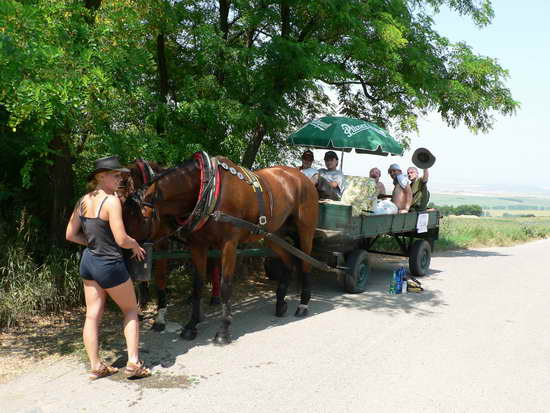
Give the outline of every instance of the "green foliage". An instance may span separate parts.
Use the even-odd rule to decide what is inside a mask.
[[[19,220],[17,233],[9,235],[3,234],[1,241],[6,247],[0,251],[0,328],[16,324],[24,318],[30,315],[36,315],[52,313],[82,305],[83,301],[83,290],[78,271],[79,260],[75,254],[66,250],[56,249],[49,250],[44,257],[37,256],[33,248],[36,244],[37,230],[28,216],[23,213]]]
[[[447,217],[442,219],[440,226],[440,238],[435,244],[437,250],[478,247],[503,246],[511,245],[536,239],[546,238],[550,237],[550,219],[541,217],[535,218],[510,218],[506,219],[498,218],[487,218],[471,219],[456,217]]]
[[[411,132],[416,130],[418,116],[436,110],[451,127],[462,123],[475,131],[486,131],[494,124],[493,113],[510,115],[518,106],[504,83],[508,73],[492,58],[477,55],[467,44],[456,44],[435,32],[433,17],[443,5],[471,19],[481,27],[490,23],[493,14],[489,0],[376,0],[212,1],[208,2],[155,0],[98,1],[88,9],[84,0],[34,1],[3,0],[0,5],[0,164],[5,166],[0,173],[0,198],[11,199],[19,208],[28,207],[51,233],[69,200],[83,190],[85,176],[94,159],[116,152],[124,162],[141,157],[173,166],[200,148],[252,166],[287,163],[292,154],[286,148],[285,137],[306,121],[323,114],[340,114],[364,118],[389,128],[406,143]],[[335,106],[328,97],[336,94]],[[63,176],[70,178],[57,186]]]
[[[455,207],[453,206],[438,206],[431,202],[428,206],[430,208],[437,208],[442,216],[455,215],[469,215],[478,216],[478,217],[483,215],[483,210],[481,206],[477,205],[459,205]]]

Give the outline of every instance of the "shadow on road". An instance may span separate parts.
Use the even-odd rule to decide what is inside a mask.
[[[433,312],[430,308],[446,305],[437,290],[433,291],[426,290],[420,293],[411,293],[403,295],[389,295],[388,290],[392,273],[400,265],[406,265],[406,260],[398,258],[373,259],[367,291],[361,294],[347,294],[343,292],[342,283],[333,275],[322,273],[314,273],[312,285],[314,293],[309,308],[311,317],[339,308],[347,308],[363,311],[375,311],[393,315],[404,313],[412,313],[422,317],[430,316]],[[172,321],[170,330],[160,333],[149,330],[143,331],[141,339],[143,346],[142,355],[148,365],[169,367],[175,364],[177,357],[186,353],[197,346],[212,345],[212,340],[220,324],[220,310],[209,314],[204,322],[199,325],[199,333],[195,341],[185,341],[179,337],[182,320],[178,320],[178,326]],[[287,324],[302,321],[293,315],[299,301],[298,285],[294,282],[287,298],[289,305],[288,315],[280,318],[274,316],[275,303],[274,294],[270,298],[262,297],[252,297],[234,306],[234,315],[232,327],[232,336],[233,342],[245,335],[282,326]],[[117,366],[123,367],[125,363],[125,352],[119,346]],[[424,277],[438,276],[439,270],[433,270],[431,275]],[[173,317],[177,310],[173,307],[168,310]]]
[[[454,250],[438,252],[435,253],[434,256],[441,257],[490,257],[503,256],[501,257],[509,256],[509,254],[504,254],[499,252],[491,251],[480,250],[468,249],[461,249],[457,250]]]
[[[441,298],[440,291],[427,289],[420,293],[412,293],[404,295],[392,295],[388,293],[389,284],[393,271],[401,265],[407,267],[407,260],[399,257],[372,255],[371,270],[366,292],[359,294],[347,294],[343,292],[342,281],[337,279],[334,275],[325,273],[313,273],[312,278],[313,295],[309,308],[309,318],[340,308],[348,308],[356,310],[382,312],[391,316],[405,312],[424,317],[431,316],[437,307],[447,305]],[[167,318],[169,322],[167,330],[161,334],[148,329],[153,320],[148,320],[142,324],[141,335],[142,349],[141,356],[149,366],[159,366],[168,367],[174,364],[178,356],[183,355],[194,348],[212,344],[212,339],[220,325],[220,314],[219,307],[212,311],[212,307],[204,306],[205,311],[210,311],[205,321],[198,326],[199,334],[193,342],[186,341],[178,337],[182,326],[187,320],[190,306],[173,303],[169,304]],[[41,355],[68,354],[79,353],[85,361],[81,337],[84,312],[80,310],[59,325],[45,323],[41,325],[30,325],[22,332],[18,327],[13,330],[9,341],[4,339],[0,346],[0,352],[17,353],[24,357],[34,358]],[[303,320],[293,316],[299,301],[298,285],[295,280],[290,288],[287,300],[289,304],[288,315],[282,318],[275,317],[274,281],[253,288],[253,294],[234,306],[234,321],[232,327],[232,337],[234,342],[245,335],[282,326]],[[106,312],[101,335],[102,351],[117,367],[123,367],[127,361],[124,339],[121,333],[121,316],[117,308]],[[424,279],[444,275],[435,268]],[[476,253],[469,249],[466,253]]]

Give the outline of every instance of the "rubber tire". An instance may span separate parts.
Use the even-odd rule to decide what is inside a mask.
[[[413,276],[423,276],[427,275],[429,270],[431,259],[431,247],[428,241],[424,240],[416,239],[411,248],[409,256],[409,267],[410,271]]]
[[[350,268],[346,273],[344,279],[344,288],[347,293],[357,294],[365,291],[368,279],[369,269],[368,252],[362,249],[358,249],[351,252],[346,259],[346,266]]]

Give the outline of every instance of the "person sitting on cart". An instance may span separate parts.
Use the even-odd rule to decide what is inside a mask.
[[[406,175],[402,173],[401,167],[397,164],[393,164],[389,166],[388,172],[392,179],[394,184],[394,189],[392,193],[392,201],[397,207],[399,213],[406,213],[409,211],[412,201],[412,191],[409,179]]]
[[[298,169],[306,176],[316,185],[318,181],[318,169],[311,167],[314,160],[314,155],[312,151],[308,149],[302,155],[302,165]]]
[[[369,177],[373,179],[376,182],[377,198],[385,198],[386,193],[384,184],[380,181],[381,172],[379,168],[375,167],[369,171]]]
[[[430,194],[427,188],[427,182],[429,178],[429,173],[428,169],[423,169],[423,174],[421,178],[419,178],[419,173],[416,167],[411,166],[407,170],[407,175],[409,180],[411,181],[412,199],[410,210],[417,211],[422,211],[427,209],[428,201],[429,203]]]
[[[325,154],[324,159],[326,167],[319,170],[319,174],[317,186],[317,191],[318,189],[320,199],[341,200],[342,194],[345,188],[345,179],[341,170],[336,169],[338,165],[338,155],[333,151],[327,151]]]

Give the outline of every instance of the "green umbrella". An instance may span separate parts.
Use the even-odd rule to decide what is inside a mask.
[[[375,124],[360,119],[344,117],[322,117],[308,123],[296,132],[289,136],[288,141],[290,144],[306,146],[324,149],[333,149],[348,152],[355,148],[356,152],[361,153],[366,153],[385,156],[389,154],[396,155],[402,155],[403,149],[399,143],[385,130]]]

